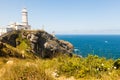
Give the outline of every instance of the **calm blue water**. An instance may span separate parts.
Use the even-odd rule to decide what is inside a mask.
[[[120,35],[57,35],[56,37],[59,39],[66,40],[72,43],[74,46],[76,54],[79,54],[83,56],[84,57],[88,55],[88,54],[92,54],[100,56],[100,57],[113,58],[113,59],[120,58]]]

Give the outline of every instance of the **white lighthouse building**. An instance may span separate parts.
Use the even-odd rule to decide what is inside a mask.
[[[22,13],[22,25],[24,28],[25,29],[31,29],[31,27],[28,23],[28,13],[26,9],[27,8],[23,8]]]
[[[7,26],[6,25],[6,29],[5,27],[0,27],[0,35],[1,35],[10,31],[15,30],[22,30],[20,29],[26,30],[30,30],[31,28],[31,27],[28,23],[28,13],[26,8],[23,8],[21,14],[22,12],[22,22],[20,23],[16,22],[12,23]]]
[[[22,13],[22,24],[24,25],[28,25],[28,13],[26,9],[27,8],[23,8]]]

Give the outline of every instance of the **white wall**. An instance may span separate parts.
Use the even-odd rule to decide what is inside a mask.
[[[5,28],[0,28],[0,35],[1,35],[7,32],[7,29]]]

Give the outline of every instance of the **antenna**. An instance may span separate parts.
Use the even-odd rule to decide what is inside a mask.
[[[53,37],[55,37],[55,31],[52,32]]]
[[[44,32],[44,27],[46,26],[42,25],[42,29]]]

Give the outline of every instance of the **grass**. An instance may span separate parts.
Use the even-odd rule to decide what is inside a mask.
[[[23,58],[34,58],[38,56],[33,55],[35,54],[29,53],[25,50],[28,48],[27,43],[26,45],[23,41],[17,48],[11,46],[5,43],[4,44],[5,47],[0,50],[0,56],[6,57],[10,57]],[[24,44],[24,48],[23,46]]]
[[[34,59],[26,58],[27,59],[11,58],[0,58],[0,79],[3,80],[59,80],[64,79],[61,77],[65,77],[65,79],[73,77],[74,79],[74,80],[97,80],[95,79],[102,80],[116,80],[120,79],[120,71],[119,67],[118,69],[114,68],[115,67],[114,64],[116,61],[116,60],[101,58],[97,56],[90,55],[84,58],[80,58],[75,56],[71,57],[69,57],[66,55],[60,55],[60,56],[50,59],[42,59],[38,58]],[[57,76],[52,74],[55,73],[57,74]],[[69,80],[73,80],[73,79],[69,79]]]
[[[20,60],[22,59],[10,58],[5,60],[8,61],[3,63],[2,62],[3,67],[2,66],[0,70],[1,72],[3,68],[4,71],[5,68],[5,72],[2,72],[3,75],[1,76],[0,77],[1,80],[54,80],[47,72],[46,74],[44,67],[41,67],[41,63],[40,62],[38,62],[42,60],[37,61],[39,60],[34,60],[36,61],[29,59],[22,60],[24,59]],[[12,63],[7,63],[11,61],[12,61]]]

